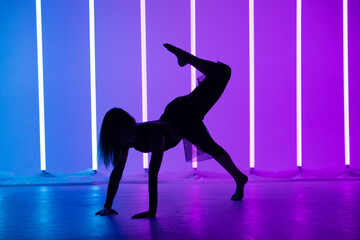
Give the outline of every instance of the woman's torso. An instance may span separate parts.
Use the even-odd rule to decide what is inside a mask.
[[[151,152],[152,145],[151,140],[151,136],[155,133],[161,132],[165,138],[165,151],[176,146],[182,138],[182,134],[180,130],[174,125],[172,123],[161,120],[156,121],[151,121],[142,123],[138,123],[136,127],[136,141],[133,146],[137,150],[141,152]]]

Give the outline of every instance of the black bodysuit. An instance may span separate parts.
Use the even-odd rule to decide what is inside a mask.
[[[181,139],[184,139],[186,161],[191,161],[194,155],[191,152],[191,144],[195,145],[200,150],[196,152],[198,156],[207,153],[209,157],[198,158],[198,161],[204,160],[221,155],[225,151],[212,138],[204,124],[203,119],[208,112],[221,96],[230,78],[231,70],[229,66],[218,62],[213,69],[205,78],[190,94],[176,98],[167,105],[164,112],[158,121],[153,121],[137,124],[137,135],[142,137],[143,142],[137,142],[134,147],[138,150],[143,151],[150,152],[149,139],[151,132],[157,129],[163,132],[166,138],[165,143],[165,150],[175,147],[179,143]],[[189,150],[187,146],[190,146],[190,152]]]
[[[226,86],[229,81],[231,73],[231,68],[223,63],[218,62],[209,74],[206,75],[204,80],[189,94],[175,99],[167,105],[164,112],[160,118],[161,125],[168,131],[168,134],[173,141],[169,146],[179,142],[182,137],[184,141],[186,161],[191,161],[193,155],[186,148],[186,143],[190,142],[196,146],[201,151],[197,151],[197,155],[204,153],[208,154],[212,157],[218,156],[224,153],[224,149],[215,142],[210,135],[203,122],[203,120],[206,114],[214,105],[218,100],[224,91]],[[170,128],[166,128],[164,122],[170,123]],[[198,160],[205,160],[210,158],[205,157],[203,158],[198,158]],[[176,126],[176,131],[172,130],[171,126]]]
[[[183,137],[182,133],[173,123],[162,120],[157,121],[150,121],[142,123],[138,123],[136,128],[136,132],[137,140],[133,147],[137,150],[143,152],[151,152],[150,142],[150,138],[151,134],[157,131],[161,131],[165,137],[165,151],[176,146],[180,142]]]

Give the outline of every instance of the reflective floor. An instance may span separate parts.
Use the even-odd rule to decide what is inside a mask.
[[[131,220],[132,215],[147,209],[147,185],[139,183],[125,183],[120,185],[113,207],[118,211],[119,215],[101,217],[93,214],[100,210],[105,200],[107,185],[48,186],[0,187],[0,239],[262,239],[349,239],[360,240],[360,181],[343,181],[251,182],[247,185],[245,199],[241,202],[232,202],[230,198],[234,190],[234,184],[230,181],[203,182],[195,181],[194,182],[164,183],[159,184],[159,205],[157,219]]]

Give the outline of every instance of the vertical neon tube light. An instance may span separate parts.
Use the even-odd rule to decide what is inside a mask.
[[[142,74],[142,118],[143,122],[144,122],[148,120],[148,114],[147,109],[148,111],[147,102],[147,67],[146,46],[146,20],[145,9],[146,11],[145,4],[145,0],[140,0],[141,20],[141,52]],[[148,169],[149,159],[148,153],[143,153],[143,167],[144,169]]]
[[[40,155],[41,167],[41,171],[45,171],[46,169],[46,165],[45,142],[45,130],[44,107],[44,98],[43,75],[43,60],[42,37],[42,31],[41,8],[41,0],[36,0],[36,14],[37,36],[37,46],[38,68],[38,86],[39,108],[39,118],[40,140]]]
[[[350,147],[349,126],[349,108],[348,87],[348,4],[347,0],[343,0],[343,72],[344,90],[344,120],[345,154],[345,165],[349,166],[350,164]]]
[[[194,0],[190,0],[190,9],[191,15],[190,19],[191,25],[191,54],[195,56],[196,54],[196,34],[195,9],[196,1]],[[196,70],[192,65],[191,67],[191,91],[193,91],[196,87]],[[195,170],[197,167],[197,155],[196,155],[192,157],[192,166]],[[197,149],[196,146],[192,145],[192,153],[196,153]]]
[[[94,6],[94,0],[89,0],[89,15],[90,49],[90,66],[91,94],[91,121],[92,143],[92,167],[93,171],[98,169],[97,158],[97,142],[96,109],[96,86],[95,63],[95,39]]]
[[[302,91],[301,76],[302,78],[301,71],[302,71],[301,64],[302,59],[301,56],[301,9],[302,5],[301,0],[297,0],[296,13],[296,105],[297,123],[296,121],[297,127],[297,167],[301,167],[302,165]]]
[[[255,75],[254,68],[254,0],[249,0],[249,97],[250,107],[249,105],[250,117],[250,168],[254,168],[255,166],[255,100],[254,77],[254,73]]]

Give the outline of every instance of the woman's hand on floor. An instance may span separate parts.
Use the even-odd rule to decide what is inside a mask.
[[[151,212],[148,211],[144,212],[137,214],[133,216],[132,215],[132,219],[136,219],[147,218],[154,218],[155,216],[154,214],[150,214],[150,213]]]
[[[105,216],[108,215],[114,214],[118,214],[116,211],[110,208],[103,208],[102,210],[98,211],[95,215]]]

